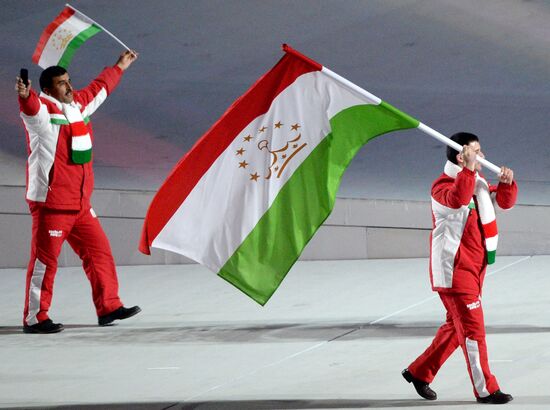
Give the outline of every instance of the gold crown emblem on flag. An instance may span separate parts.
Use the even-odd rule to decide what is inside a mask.
[[[302,128],[297,122],[289,127],[290,131],[295,133],[295,135],[291,135],[284,145],[278,148],[270,147],[270,139],[262,139],[256,144],[259,151],[265,151],[269,153],[271,158],[269,166],[265,170],[264,175],[260,175],[256,170],[254,173],[249,173],[249,180],[257,182],[260,177],[268,180],[273,177],[280,178],[287,166],[297,153],[307,146],[307,143],[301,141],[302,135],[298,128]],[[243,146],[236,151],[236,155],[242,157],[243,161],[239,163],[239,168],[247,169],[250,164],[244,157],[244,153],[248,150],[244,147],[256,138],[249,134],[243,138]],[[263,126],[258,130],[257,138],[261,138],[266,131],[284,130],[282,121],[279,121],[271,127]]]
[[[52,45],[58,50],[62,50],[66,48],[68,44],[73,38],[74,37],[73,33],[66,29],[61,29],[52,36]]]

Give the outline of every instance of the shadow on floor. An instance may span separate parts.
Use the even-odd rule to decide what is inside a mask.
[[[327,399],[325,400],[224,400],[216,401],[167,403],[128,403],[106,404],[74,405],[69,405],[45,407],[19,407],[10,409],[55,410],[172,410],[269,410],[316,409],[351,409],[374,408],[410,408],[428,406],[463,406],[476,403],[472,401],[438,401],[430,402],[422,399],[404,400],[370,400],[366,399],[362,400]]]
[[[23,326],[0,326],[0,336],[5,335],[23,334]],[[98,326],[99,325],[85,324],[87,325],[81,324],[75,324],[73,325],[64,325],[65,329],[78,329],[93,328],[97,328]]]
[[[345,323],[281,323],[277,324],[247,326],[231,325],[212,325],[153,327],[119,327],[115,330],[110,326],[100,327],[95,324],[65,324],[64,338],[77,340],[81,339],[94,340],[99,343],[105,342],[112,343],[127,343],[129,339],[134,343],[167,343],[214,342],[220,343],[229,342],[249,343],[268,342],[275,340],[324,340],[328,341],[368,339],[376,338],[431,337],[435,334],[440,324],[428,323],[391,324]],[[489,326],[485,329],[487,334],[519,334],[546,333],[550,332],[550,327],[514,325],[507,326]],[[0,335],[22,334],[22,326],[0,326]]]

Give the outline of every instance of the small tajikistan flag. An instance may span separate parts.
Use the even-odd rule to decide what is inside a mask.
[[[95,22],[76,10],[67,5],[63,10],[46,28],[42,34],[31,60],[44,69],[51,66],[56,65],[66,68],[68,67],[76,50],[87,40],[102,30]]]
[[[262,305],[268,301],[319,227],[332,211],[342,175],[353,158],[363,145],[375,137],[391,131],[418,127],[418,121],[338,76],[312,60],[285,46],[286,55],[231,106],[228,110],[177,164],[152,201],[143,226],[140,250],[148,255],[151,247],[161,248],[182,254],[206,266]]]

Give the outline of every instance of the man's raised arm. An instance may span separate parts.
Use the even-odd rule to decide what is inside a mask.
[[[83,114],[87,116],[91,115],[105,100],[107,96],[111,94],[118,84],[124,71],[128,69],[133,62],[137,59],[138,54],[136,52],[125,50],[119,57],[114,66],[105,68],[96,79],[93,80],[88,86],[83,89],[78,91],[80,101],[83,106]]]

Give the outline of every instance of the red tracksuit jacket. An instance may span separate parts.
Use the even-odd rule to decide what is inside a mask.
[[[71,159],[71,133],[70,126],[61,109],[61,102],[43,93],[38,96],[32,89],[28,99],[19,98],[21,114],[26,131],[28,152],[27,171],[27,187],[26,198],[30,206],[37,205],[59,210],[77,210],[91,208],[90,201],[94,185],[93,161],[83,164],[74,164]],[[100,75],[85,88],[79,91],[73,90],[74,101],[79,107],[88,128],[93,144],[93,131],[88,118],[117,86],[123,73],[119,66],[105,68]]]
[[[480,219],[477,209],[470,209],[468,206],[474,194],[476,179],[476,173],[465,168],[454,178],[444,173],[432,184],[432,213],[433,229],[430,238],[430,278],[433,290],[440,292],[480,295],[482,288],[487,264],[485,242]],[[511,185],[500,183],[496,186],[490,186],[490,192],[496,193],[496,205],[503,209],[509,209],[515,204],[517,195],[517,186],[515,180]]]

